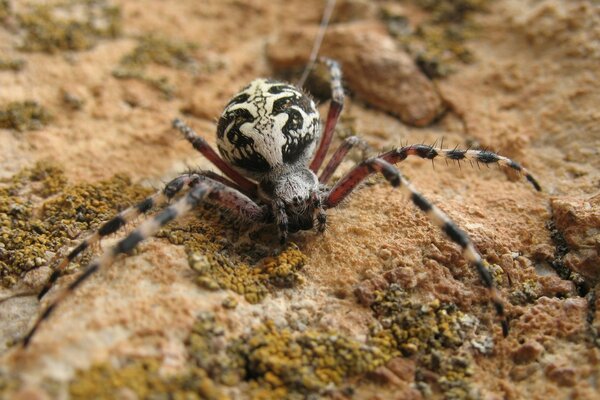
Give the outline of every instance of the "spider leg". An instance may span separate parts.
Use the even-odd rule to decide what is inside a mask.
[[[328,163],[322,172],[319,178],[320,183],[325,184],[327,183],[342,161],[349,151],[354,147],[359,144],[364,144],[364,141],[357,136],[350,136],[343,141],[336,151],[332,156]]]
[[[392,164],[395,164],[405,159],[410,155],[432,160],[439,156],[443,157],[447,160],[453,160],[459,162],[463,160],[467,160],[471,162],[480,163],[487,165],[494,163],[507,167],[522,173],[537,191],[541,191],[541,187],[536,179],[532,176],[530,172],[515,161],[487,150],[461,150],[456,148],[452,149],[443,149],[421,144],[405,146],[387,152],[380,155],[381,158]]]
[[[364,161],[352,170],[332,188],[325,200],[326,208],[331,208],[336,206],[345,198],[368,176],[376,172],[381,172],[394,187],[398,186],[406,193],[415,206],[425,213],[429,220],[443,231],[450,239],[461,247],[463,256],[475,266],[481,279],[488,290],[490,299],[494,306],[497,314],[501,319],[503,336],[508,336],[508,322],[504,314],[504,305],[503,301],[494,285],[491,274],[484,264],[481,256],[474,246],[467,234],[463,231],[441,210],[426,199],[423,195],[418,192],[408,180],[401,175],[397,168],[383,159],[374,158]]]
[[[280,238],[280,243],[282,246],[286,242],[288,234],[288,218],[283,201],[279,200],[274,200],[272,203],[272,212],[274,216],[279,232]]]
[[[179,130],[184,136],[193,146],[197,150],[218,168],[228,177],[240,187],[245,194],[252,195],[256,194],[257,189],[256,184],[247,179],[235,170],[218,155],[206,141],[184,122],[179,119],[174,119],[172,122],[173,127]]]
[[[331,78],[331,87],[332,97],[322,137],[319,146],[311,163],[309,168],[316,173],[322,164],[332,141],[334,130],[343,107],[344,103],[344,95],[341,82],[342,78],[340,66],[336,61],[325,58],[321,58],[320,61],[324,63],[329,69]]]
[[[47,293],[62,274],[67,266],[71,262],[80,254],[87,249],[99,242],[103,238],[111,234],[115,233],[121,228],[142,214],[146,213],[156,206],[160,206],[170,200],[186,186],[192,182],[194,175],[186,174],[178,177],[169,182],[164,189],[145,199],[134,206],[124,210],[110,220],[105,223],[95,232],[86,238],[73,249],[69,253],[59,264],[53,271],[49,278],[42,289],[38,294],[38,301]]]
[[[237,212],[240,216],[260,222],[266,221],[269,214],[250,199],[236,190],[228,187],[220,183],[200,175],[191,175],[190,190],[187,194],[172,205],[166,208],[151,219],[145,221],[136,229],[95,260],[91,262],[87,268],[57,296],[55,300],[43,311],[23,340],[23,347],[27,347],[42,322],[50,317],[52,313],[63,300],[93,274],[103,268],[110,266],[118,255],[128,253],[132,250],[142,241],[153,236],[166,224],[186,214],[204,200],[218,204],[232,211]]]

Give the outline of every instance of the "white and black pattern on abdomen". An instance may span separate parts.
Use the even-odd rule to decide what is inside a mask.
[[[231,100],[224,110],[217,127],[217,142],[219,150],[225,159],[234,166],[256,176],[266,173],[285,164],[305,163],[312,154],[320,136],[320,118],[313,101],[298,89],[288,84],[260,79],[254,81]]]

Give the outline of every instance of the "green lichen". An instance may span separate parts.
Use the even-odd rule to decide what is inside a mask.
[[[202,399],[215,400],[228,399],[215,385],[203,369],[190,367],[180,374],[169,376],[162,374],[160,370],[161,363],[154,359],[144,359],[129,362],[121,366],[117,366],[106,363],[96,365],[86,371],[78,371],[69,388],[70,398],[74,400],[81,399],[111,400],[117,398],[158,399],[175,399],[198,400]]]
[[[68,186],[61,169],[46,163],[40,163],[32,168],[25,169],[7,181],[0,183],[0,280],[2,286],[9,287],[13,285],[28,271],[48,264],[53,258],[57,251],[65,246],[82,232],[95,228],[112,216],[119,210],[148,194],[148,190],[136,185],[132,185],[127,177],[119,176],[93,184],[81,184]]]
[[[243,378],[250,383],[251,398],[261,399],[276,398],[287,398],[294,393],[305,395],[322,391],[332,384],[338,385],[348,378],[371,371],[382,365],[389,359],[388,355],[375,346],[366,344],[333,331],[322,331],[311,329],[301,332],[285,328],[278,328],[272,321],[268,321],[249,334],[243,336],[229,348],[229,354],[240,359],[244,374]]]
[[[471,324],[466,316],[453,305],[434,300],[424,304],[413,300],[396,284],[392,284],[385,290],[375,292],[375,299],[371,306],[380,324],[372,327],[368,343],[376,346],[390,356],[413,356],[418,366],[415,378],[417,386],[424,396],[431,396],[432,390],[443,393],[445,399],[470,399],[473,392],[469,378],[472,373],[470,360],[455,355],[456,350],[461,347],[465,340],[465,328]],[[431,388],[432,376],[438,377]]]
[[[196,62],[193,56],[194,52],[197,48],[196,44],[188,42],[175,41],[165,37],[154,35],[148,35],[140,38],[136,47],[128,54],[121,59],[119,67],[113,71],[113,76],[118,79],[136,79],[159,91],[167,98],[171,98],[175,92],[175,88],[166,77],[160,77],[156,78],[147,74],[145,70],[148,65],[159,65],[179,69],[192,69],[196,68]]]
[[[481,398],[470,382],[470,378],[474,373],[472,363],[468,358],[454,355],[449,355],[439,351],[433,351],[421,358],[421,367],[416,373],[417,381],[424,385],[425,377],[423,376],[424,368],[430,373],[433,372],[437,378],[434,383],[443,394],[445,399],[450,400],[475,400]]]
[[[25,60],[21,59],[12,59],[0,58],[0,71],[12,71],[17,72],[22,70],[25,66]]]
[[[399,350],[405,355],[411,355],[419,352],[442,348],[455,348],[461,345],[464,339],[462,332],[462,321],[464,314],[457,309],[455,305],[442,303],[438,299],[425,304],[417,303],[408,298],[407,294],[396,284],[392,284],[387,290],[376,292],[376,298],[371,306],[376,316],[381,321],[382,328],[374,329],[372,333],[372,340],[384,347],[389,347],[393,350]]]
[[[517,287],[512,290],[510,294],[511,296],[510,300],[512,304],[519,304],[523,305],[532,303],[539,298],[542,288],[541,284],[536,280],[532,279],[528,279],[523,282],[517,282]]]
[[[173,97],[176,89],[174,85],[169,82],[168,78],[163,76],[156,78],[152,77],[141,71],[122,68],[118,68],[112,71],[113,76],[118,79],[131,79],[138,80],[150,87],[159,91],[165,98],[170,99]]]
[[[67,50],[78,51],[90,49],[102,38],[114,38],[119,36],[121,31],[121,16],[119,8],[111,6],[102,0],[74,0],[68,2],[52,4],[42,4],[31,6],[29,11],[17,15],[20,28],[24,31],[24,40],[20,50],[26,51],[54,53]]]
[[[198,284],[207,289],[213,290],[222,289],[228,289],[244,296],[249,303],[256,303],[262,300],[269,292],[270,288],[281,287],[293,287],[303,282],[299,272],[306,260],[306,256],[295,246],[291,246],[277,256],[264,258],[255,265],[250,265],[244,262],[234,262],[231,258],[215,253],[210,254],[190,253],[190,265],[199,275],[197,279]]]
[[[473,55],[466,45],[467,41],[477,35],[479,29],[472,19],[474,14],[485,10],[490,3],[490,0],[412,0],[416,5],[429,12],[429,17],[414,28],[410,27],[408,19],[402,15],[396,15],[384,9],[382,18],[387,22],[390,33],[398,39],[413,56],[423,72],[432,78],[442,77],[452,72],[453,66],[456,62],[468,63],[473,61]]]
[[[154,35],[140,37],[138,44],[133,51],[122,58],[120,64],[125,67],[139,69],[151,64],[155,64],[180,69],[184,69],[194,65],[195,61],[193,53],[198,47],[195,43],[187,42],[175,41],[165,37]]]
[[[21,102],[12,102],[1,108],[0,109],[0,128],[11,129],[15,129],[19,131],[24,131],[28,130],[39,129],[48,123],[51,119],[50,113],[43,107],[35,101],[28,100]]]
[[[12,11],[10,3],[8,0],[0,0],[0,22],[8,18],[12,13]]]
[[[224,326],[217,322],[213,314],[208,313],[199,314],[190,334],[185,343],[190,359],[189,361],[194,368],[200,368],[207,371],[208,375],[217,382],[225,385],[232,386],[240,382],[243,374],[241,362],[238,357],[232,357],[228,354],[226,346],[223,345],[225,330]]]

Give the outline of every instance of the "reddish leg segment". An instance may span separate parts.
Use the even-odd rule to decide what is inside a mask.
[[[237,184],[243,191],[246,195],[256,195],[257,185],[247,179],[235,170],[219,156],[205,140],[194,132],[189,126],[179,119],[175,119],[172,123],[174,128],[177,128],[192,145],[197,150],[201,153],[227,176]]]
[[[310,169],[316,173],[322,164],[332,141],[334,131],[340,114],[343,108],[344,100],[344,95],[341,83],[341,70],[338,63],[334,60],[322,58],[321,60],[329,69],[331,78],[331,87],[332,97],[322,138],[316,153],[310,165]]]

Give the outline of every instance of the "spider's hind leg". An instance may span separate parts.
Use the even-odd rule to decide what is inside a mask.
[[[374,173],[381,172],[384,176],[394,187],[398,187],[403,190],[417,208],[424,212],[430,221],[441,229],[450,239],[461,247],[463,256],[476,268],[481,280],[488,291],[490,300],[494,305],[496,312],[501,319],[503,336],[507,336],[509,328],[507,319],[504,314],[504,303],[495,286],[491,274],[484,264],[482,257],[473,244],[467,233],[461,230],[447,215],[418,192],[408,180],[401,175],[397,168],[382,158],[371,158],[358,165],[341,179],[337,183],[326,196],[324,202],[326,208],[331,208],[336,206],[348,196],[365,178]]]
[[[42,289],[38,294],[38,299],[40,299],[47,293],[62,274],[70,262],[87,249],[100,242],[101,239],[111,234],[115,233],[121,228],[139,216],[148,212],[153,208],[164,204],[178,194],[181,190],[192,182],[194,174],[186,174],[178,177],[169,182],[162,190],[143,200],[133,207],[127,208],[105,223],[95,232],[86,238],[63,258],[56,268],[55,268]]]
[[[257,222],[266,222],[270,215],[264,207],[260,207],[249,198],[237,190],[222,183],[206,177],[200,174],[188,174],[175,179],[168,184],[163,193],[168,198],[172,197],[186,185],[190,188],[187,194],[152,218],[145,221],[136,229],[109,249],[96,259],[73,281],[69,284],[41,314],[23,340],[23,347],[27,346],[42,322],[48,318],[60,303],[64,299],[92,275],[99,270],[111,265],[118,255],[128,253],[132,250],[142,241],[153,236],[166,224],[186,214],[204,201],[215,203],[247,220]]]

